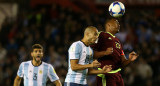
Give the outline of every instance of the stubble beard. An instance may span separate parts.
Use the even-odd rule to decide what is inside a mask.
[[[37,63],[41,62],[41,60],[37,60],[35,56],[34,59],[36,62]]]

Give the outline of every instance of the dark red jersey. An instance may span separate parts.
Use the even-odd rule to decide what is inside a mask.
[[[112,69],[115,70],[119,68],[121,68],[121,55],[124,55],[122,48],[122,46],[118,38],[112,35],[111,33],[107,32],[102,32],[99,34],[98,43],[92,46],[93,49],[97,51],[104,51],[108,49],[106,48],[112,47],[113,49],[113,53],[109,55],[105,56],[102,57],[97,60],[101,63],[101,68],[103,68],[103,66],[108,65],[112,65]]]

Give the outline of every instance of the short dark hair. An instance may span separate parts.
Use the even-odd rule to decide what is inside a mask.
[[[118,20],[114,18],[110,18],[106,20],[105,23],[106,24],[111,21],[116,20]]]
[[[119,19],[114,18],[110,18],[106,20],[104,24],[104,25],[106,29],[106,24],[114,20],[115,21]]]
[[[39,44],[35,44],[31,46],[33,47],[32,48],[31,52],[33,52],[34,49],[42,49],[43,51],[43,46]]]

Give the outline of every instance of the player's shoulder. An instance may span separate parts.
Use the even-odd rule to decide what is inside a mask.
[[[99,37],[100,36],[106,35],[106,33],[102,31],[98,32],[99,33]]]
[[[81,45],[83,43],[80,41],[75,41],[77,42],[73,42],[72,45]]]
[[[83,43],[80,41],[75,41],[77,42],[73,42],[71,46],[71,47],[78,46],[78,47],[82,46]]]
[[[51,63],[47,63],[43,61],[42,60],[42,64],[45,65],[49,66],[50,64]]]
[[[107,37],[111,36],[106,32],[100,31],[99,34],[99,38]]]
[[[46,66],[51,67],[52,65],[50,63],[42,62],[43,66]]]
[[[30,64],[32,62],[30,61],[25,61],[21,62],[21,64]]]
[[[103,34],[104,32],[103,31],[99,31],[98,34],[99,35]]]

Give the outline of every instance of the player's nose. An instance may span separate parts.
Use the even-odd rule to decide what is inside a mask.
[[[95,38],[96,38],[97,40],[98,36],[97,34]]]

